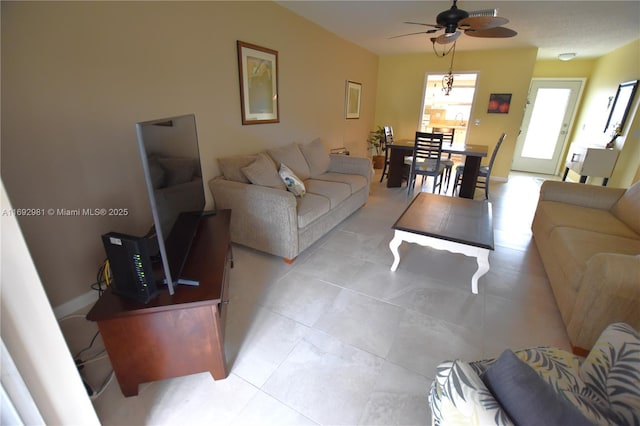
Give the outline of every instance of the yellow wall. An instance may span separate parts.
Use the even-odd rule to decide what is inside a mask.
[[[570,61],[561,61],[557,59],[549,59],[547,60],[540,60],[536,61],[533,72],[533,78],[588,78],[592,73],[597,61],[596,59],[574,59]]]
[[[601,57],[596,61],[587,90],[584,95],[582,108],[576,122],[574,140],[586,143],[608,141],[611,137],[603,133],[604,128],[610,111],[607,107],[610,97],[615,95],[619,84],[627,81],[640,79],[640,38]],[[637,113],[640,102],[640,89],[636,95],[623,131],[623,135],[617,138],[616,147],[620,152],[613,174],[609,182],[609,186],[628,187],[638,179],[638,171],[640,167],[640,120]]]
[[[479,72],[478,86],[470,120],[468,143],[487,144],[491,153],[502,131],[506,132],[507,136],[494,165],[493,175],[506,178],[509,172],[516,140],[524,112],[524,108],[537,53],[537,48],[468,52],[456,52],[453,70],[457,72]],[[449,68],[451,55],[439,59],[429,49],[423,54],[382,56],[379,61],[377,101],[375,119],[377,125],[392,125],[397,138],[414,138],[419,123],[424,81],[427,73],[446,73]],[[486,113],[490,93],[512,93],[511,107],[508,114],[490,114]],[[476,119],[480,119],[480,125],[473,125]]]
[[[346,146],[356,154],[366,154],[367,134],[374,125],[377,73],[377,57],[271,2],[2,2],[2,178],[14,208],[129,208],[128,217],[20,217],[20,224],[53,307],[88,292],[98,267],[105,256],[99,235],[111,231],[140,235],[147,231],[151,219],[140,163],[134,124],[139,121],[195,112],[205,181],[218,174],[216,157],[253,152],[293,142],[307,142],[319,136],[329,147]],[[257,44],[279,51],[280,124],[241,126],[236,40]],[[344,119],[345,80],[353,80],[363,84],[360,120]],[[205,190],[209,207],[212,203],[209,191]]]

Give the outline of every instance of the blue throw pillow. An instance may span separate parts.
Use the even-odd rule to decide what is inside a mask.
[[[564,425],[579,426],[592,424],[580,411],[561,395],[557,394],[553,388],[527,364],[519,358],[510,350],[505,350],[494,364],[490,366],[481,378],[514,423],[520,426],[540,426]]]

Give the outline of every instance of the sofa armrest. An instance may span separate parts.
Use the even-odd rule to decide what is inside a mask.
[[[256,185],[236,182],[217,177],[209,181],[209,187],[214,200],[216,209],[231,209],[231,241],[289,259],[295,258],[298,253],[298,237],[297,204],[295,196],[290,192],[278,189]]]
[[[610,210],[625,192],[625,189],[582,184],[569,182],[549,181],[544,181],[541,187],[540,194],[540,201],[553,201],[576,205],[591,208]]]
[[[588,349],[592,348],[599,336],[610,323],[623,322],[628,324],[636,329],[640,329],[640,286],[637,281],[640,276],[640,255],[635,256],[615,253],[599,253],[592,256],[587,262],[583,277],[577,292],[574,307],[567,329],[569,336],[575,336],[572,340],[572,344],[581,348]]]
[[[329,172],[338,173],[362,175],[367,179],[367,184],[370,184],[371,172],[371,161],[369,158],[331,154],[330,159]]]

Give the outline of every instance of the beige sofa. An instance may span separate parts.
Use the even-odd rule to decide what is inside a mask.
[[[254,155],[242,155],[218,159],[222,175],[210,180],[209,185],[217,209],[231,209],[231,237],[233,242],[282,257],[289,262],[362,206],[368,199],[371,174],[370,159],[343,155],[331,155],[319,139],[307,144],[291,144]],[[297,196],[285,187],[283,180],[278,174],[283,163],[304,183],[306,192],[301,196]]]
[[[570,339],[574,348],[590,350],[600,333],[612,322],[624,322],[640,330],[640,181],[627,190],[623,189],[564,182],[547,181],[542,184],[539,200],[532,225],[533,236],[541,257]]]

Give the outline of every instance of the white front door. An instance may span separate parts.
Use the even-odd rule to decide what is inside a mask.
[[[512,167],[514,170],[545,174],[556,174],[560,157],[567,142],[567,137],[573,120],[584,80],[559,80],[533,79],[523,120],[521,133],[517,139]]]

